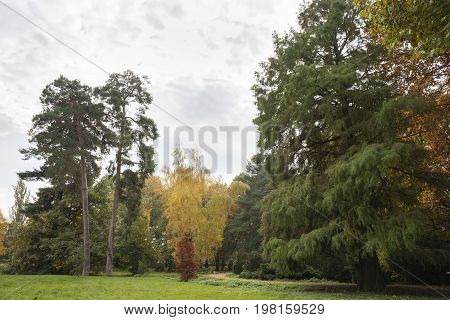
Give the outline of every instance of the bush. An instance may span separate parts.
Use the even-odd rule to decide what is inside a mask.
[[[252,279],[258,279],[259,275],[259,273],[258,272],[254,272],[245,270],[246,271],[242,271],[239,275],[239,278]]]
[[[277,278],[277,276],[275,272],[271,269],[270,269],[268,264],[261,264],[259,270],[257,271],[251,271],[245,270],[240,273],[239,277],[241,278],[252,279],[269,280],[273,280]]]

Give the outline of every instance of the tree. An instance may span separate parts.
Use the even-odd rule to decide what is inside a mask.
[[[144,115],[148,109],[152,99],[147,87],[149,82],[147,77],[140,77],[136,75],[131,71],[127,70],[123,74],[115,73],[111,74],[105,85],[96,89],[96,94],[108,105],[108,113],[110,121],[110,125],[115,135],[115,139],[112,146],[116,151],[115,164],[115,177],[114,202],[111,217],[111,222],[108,240],[106,270],[107,275],[112,275],[113,265],[113,253],[115,232],[116,228],[117,212],[121,190],[121,184],[122,166],[131,166],[134,164],[131,158],[131,152],[136,146],[140,160],[139,168],[144,177],[148,174],[153,172],[154,168],[153,157],[153,149],[148,143],[158,137],[156,124],[148,117]]]
[[[183,281],[187,281],[193,279],[197,277],[196,273],[197,273],[198,264],[195,260],[195,253],[194,244],[191,238],[187,233],[182,238],[178,243],[175,253],[175,258],[177,271],[180,273],[180,279]]]
[[[223,243],[220,255],[224,264],[227,258],[233,257],[233,268],[236,272],[245,269],[249,271],[256,271],[261,260],[261,255],[263,239],[260,233],[261,223],[261,213],[259,201],[271,191],[271,184],[270,177],[265,170],[261,161],[261,156],[257,155],[248,164],[245,172],[236,177],[235,180],[245,183],[249,188],[246,193],[237,199],[237,209],[235,214],[231,216],[227,224]]]
[[[427,170],[441,176],[448,176],[450,167],[449,152],[450,123],[448,117],[441,116],[450,112],[448,89],[449,79],[448,68],[450,61],[450,56],[447,51],[449,43],[448,31],[450,26],[445,8],[450,8],[448,3],[443,1],[354,1],[369,24],[374,41],[387,47],[388,51],[379,70],[385,73],[402,94],[413,94],[425,97],[434,103],[428,104],[426,113],[414,116],[410,121],[410,126],[405,128],[403,136],[428,149],[426,164]],[[403,255],[396,255],[395,258],[429,283],[443,283],[438,280],[443,279],[450,262],[450,257],[448,256],[450,239],[447,231],[450,227],[449,215],[450,211],[448,178],[440,182],[436,180],[433,186],[429,185],[421,190],[419,201],[428,211],[424,226],[426,230],[418,241],[420,248],[413,256]],[[385,264],[390,270],[400,271],[398,267],[386,260]],[[411,113],[402,115],[406,118],[411,118]],[[413,281],[410,276],[405,274],[406,278]]]
[[[391,256],[400,251],[412,253],[416,247],[416,239],[421,234],[425,210],[418,200],[418,196],[424,187],[443,177],[432,176],[425,164],[427,150],[402,135],[415,116],[425,113],[429,101],[412,96],[402,96],[378,68],[385,50],[370,42],[369,36],[364,33],[364,24],[350,1],[338,0],[332,1],[316,0],[299,13],[300,32],[293,30],[284,36],[274,35],[275,55],[263,64],[253,88],[259,113],[254,121],[261,133],[259,144],[275,183],[274,190],[263,199],[263,230],[265,238],[265,252],[274,269],[288,271],[311,257],[316,257],[330,248],[335,252],[343,252],[353,258],[360,290],[383,290],[384,284],[379,256]]]
[[[7,229],[9,224],[5,217],[3,215],[1,211],[0,212],[0,256],[3,256],[5,250],[4,245],[5,237]]]
[[[125,257],[128,268],[132,274],[141,274],[147,271],[156,258],[155,250],[153,245],[151,229],[150,228],[149,217],[143,212],[139,212],[138,216],[132,224],[130,228],[130,232],[129,237],[126,238],[126,242],[120,245],[127,248]]]
[[[83,257],[83,249],[80,243],[83,238],[82,215],[82,207],[78,196],[69,193],[65,194],[53,188],[42,188],[37,193],[36,200],[28,205],[24,211],[26,222],[11,229],[8,237],[6,252],[7,259],[6,271],[10,273],[40,274],[44,273],[57,274],[79,274],[83,271],[80,261]],[[91,272],[98,272],[103,269],[106,256],[105,244],[106,244],[109,216],[112,205],[112,189],[110,179],[103,178],[90,188],[90,229],[91,233],[90,242],[90,248]]]
[[[450,46],[450,24],[448,13],[450,10],[450,3],[445,0],[425,0],[421,1],[409,0],[402,1],[388,0],[355,0],[354,3],[362,12],[362,16],[368,20],[370,24],[370,30],[373,35],[380,38],[383,43],[388,47],[393,48],[404,45],[411,46],[414,52],[416,57],[426,57],[438,55],[448,55],[448,49]]]
[[[14,194],[14,203],[11,209],[11,224],[20,225],[24,223],[26,218],[24,214],[24,210],[26,206],[30,201],[30,193],[22,179],[19,179],[16,185],[17,186],[13,186]]]
[[[174,271],[173,249],[168,246],[168,238],[166,230],[167,224],[167,220],[163,212],[163,206],[160,192],[162,189],[161,181],[158,177],[152,176],[146,179],[144,188],[142,190],[142,200],[140,205],[140,209],[145,215],[149,217],[150,223],[149,222],[152,238],[152,247],[155,252],[155,257],[154,266],[156,271]]]
[[[195,258],[197,262],[211,258],[216,251],[220,249],[223,238],[223,232],[228,218],[236,209],[236,199],[245,192],[247,186],[241,182],[235,181],[229,186],[213,179],[205,168],[201,166],[199,154],[191,149],[187,154],[178,149],[174,153],[174,170],[167,169],[163,181],[153,188],[160,194],[167,223],[168,245],[174,249],[187,233],[192,240],[195,248]]]
[[[124,193],[123,202],[126,204],[119,206],[119,211],[117,246],[117,254],[116,265],[126,268],[133,274],[144,273],[153,265],[157,259],[158,252],[154,244],[155,241],[150,222],[151,212],[152,208],[147,208],[146,202],[141,203],[141,193],[145,193],[141,185],[137,179],[137,174],[127,170],[125,171],[122,185]]]
[[[99,151],[105,151],[109,135],[109,131],[105,125],[105,115],[103,105],[92,101],[93,91],[89,86],[83,85],[77,80],[70,80],[62,76],[45,87],[39,100],[43,106],[43,111],[33,117],[33,126],[29,133],[30,141],[36,146],[22,151],[26,158],[34,157],[45,162],[39,170],[19,174],[20,178],[48,179],[55,188],[68,192],[81,191],[81,200],[83,211],[83,275],[89,275],[90,269],[89,211],[88,187],[94,177],[98,175],[99,169],[97,162],[99,158]]]

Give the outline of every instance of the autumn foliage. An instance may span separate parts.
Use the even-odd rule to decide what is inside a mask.
[[[1,211],[0,212],[0,257],[4,252],[4,246],[3,244],[5,235],[8,227],[8,223],[6,219],[3,215]]]
[[[197,272],[198,266],[195,260],[195,255],[194,244],[190,235],[184,233],[184,235],[177,245],[175,253],[176,266],[177,272],[181,273],[180,274],[180,279],[183,281],[187,281],[193,279],[197,277]]]

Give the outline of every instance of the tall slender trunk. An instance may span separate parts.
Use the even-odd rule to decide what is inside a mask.
[[[377,255],[374,251],[371,255],[362,257],[362,256],[359,257],[359,261],[357,266],[358,276],[358,289],[361,291],[366,291],[379,292],[383,291],[384,287],[384,281],[382,272]]]
[[[79,147],[81,152],[80,170],[81,178],[81,187],[83,218],[83,265],[82,276],[89,276],[90,270],[90,244],[89,221],[88,196],[87,174],[85,157],[83,153],[84,149],[84,138],[82,134],[81,125],[80,121],[77,119],[76,128],[77,126],[77,131]]]
[[[117,159],[117,164],[115,180],[115,185],[113,205],[111,219],[111,223],[109,231],[108,240],[107,251],[106,274],[111,277],[113,269],[113,253],[114,237],[116,226],[116,218],[119,200],[120,188],[121,165],[122,153],[122,146],[120,142],[116,159]]]
[[[120,128],[118,148],[116,158],[117,165],[115,179],[115,185],[113,205],[111,219],[111,223],[109,231],[107,249],[106,273],[108,276],[112,276],[113,266],[113,258],[114,242],[114,238],[116,226],[116,221],[117,211],[119,202],[120,188],[121,168],[123,145],[123,140],[124,128],[125,124],[123,119]],[[122,108],[123,117],[126,118],[126,111],[124,105]]]
[[[215,271],[220,271],[220,255],[218,251],[215,256]]]
[[[81,187],[82,195],[83,219],[83,251],[84,255],[82,276],[88,276],[90,272],[90,241],[89,222],[88,199],[87,175],[86,170],[86,166],[84,156],[81,156],[81,169],[82,189]]]
[[[226,257],[222,256],[221,264],[221,268],[220,271],[224,271],[226,262],[225,263],[225,258]]]

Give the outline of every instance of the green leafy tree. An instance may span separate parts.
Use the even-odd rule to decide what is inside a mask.
[[[27,219],[24,223],[16,226],[8,236],[6,254],[8,258],[7,271],[11,273],[40,274],[44,273],[57,274],[79,274],[83,271],[80,261],[83,257],[83,248],[79,245],[83,238],[82,217],[81,218],[82,208],[77,195],[65,194],[53,188],[43,188],[36,194],[36,200],[28,205],[24,212]],[[110,211],[112,206],[112,190],[109,178],[103,178],[90,189],[90,225],[91,235],[90,239],[91,267],[91,272],[98,272],[103,269],[106,256],[105,249]]]
[[[115,178],[114,201],[111,218],[111,224],[108,238],[106,272],[108,275],[112,275],[113,265],[113,258],[114,240],[117,221],[117,212],[122,189],[121,187],[122,167],[135,165],[131,157],[133,149],[136,148],[139,158],[138,166],[143,179],[154,171],[153,154],[153,148],[148,144],[158,137],[156,126],[152,119],[145,115],[152,101],[152,97],[147,88],[149,83],[148,78],[135,75],[132,71],[128,70],[121,74],[117,73],[111,74],[105,85],[96,89],[97,95],[105,102],[108,107],[108,113],[110,121],[110,125],[115,135],[114,143],[112,145],[116,152],[115,163],[114,162],[115,169],[114,180]]]
[[[104,105],[92,102],[93,92],[89,86],[83,85],[77,80],[70,80],[62,76],[50,84],[44,89],[40,98],[43,110],[33,117],[33,126],[29,133],[31,142],[35,146],[22,151],[26,158],[34,157],[45,162],[39,170],[18,174],[23,178],[47,179],[56,189],[74,193],[79,189],[83,211],[83,275],[89,275],[90,269],[89,213],[88,187],[94,177],[98,175],[99,168],[97,163],[99,159],[99,151],[105,151],[109,134],[109,131],[105,125]]]
[[[9,224],[5,217],[4,217],[2,212],[0,210],[0,257],[4,255],[4,247],[5,237],[8,227]]]
[[[146,179],[144,188],[142,190],[142,195],[141,210],[150,218],[150,227],[153,240],[152,243],[152,248],[155,250],[154,265],[155,270],[160,271],[174,271],[175,266],[173,256],[173,251],[168,244],[168,238],[166,230],[167,224],[167,220],[164,214],[162,200],[158,190],[161,186],[160,180],[156,176],[152,176]]]
[[[450,47],[450,21],[448,13],[450,10],[450,2],[446,0],[405,0],[401,1],[391,0],[355,0],[354,3],[362,12],[362,16],[369,21],[371,33],[382,41],[388,47],[393,48],[406,45],[412,48],[416,57],[427,57],[439,55],[447,55]]]
[[[24,223],[26,218],[24,212],[25,208],[30,201],[30,193],[22,179],[19,179],[17,183],[13,188],[14,194],[14,201],[13,205],[10,210],[11,220],[11,225],[20,225]]]
[[[427,101],[413,97],[399,96],[383,73],[377,71],[384,50],[372,44],[364,31],[364,23],[350,1],[338,0],[333,1],[315,0],[298,14],[300,31],[293,30],[288,34],[274,36],[275,55],[262,65],[262,71],[257,74],[254,92],[259,113],[254,121],[261,133],[259,144],[266,158],[267,166],[274,176],[275,188],[263,201],[263,231],[266,239],[265,252],[273,268],[287,272],[295,266],[330,249],[336,252],[346,252],[353,260],[360,290],[383,290],[384,282],[379,256],[388,257],[399,251],[413,253],[416,248],[416,240],[422,231],[422,223],[425,212],[418,199],[421,189],[434,180],[424,164],[426,150],[403,135],[412,117],[404,118],[404,114],[416,115],[425,112]]]

